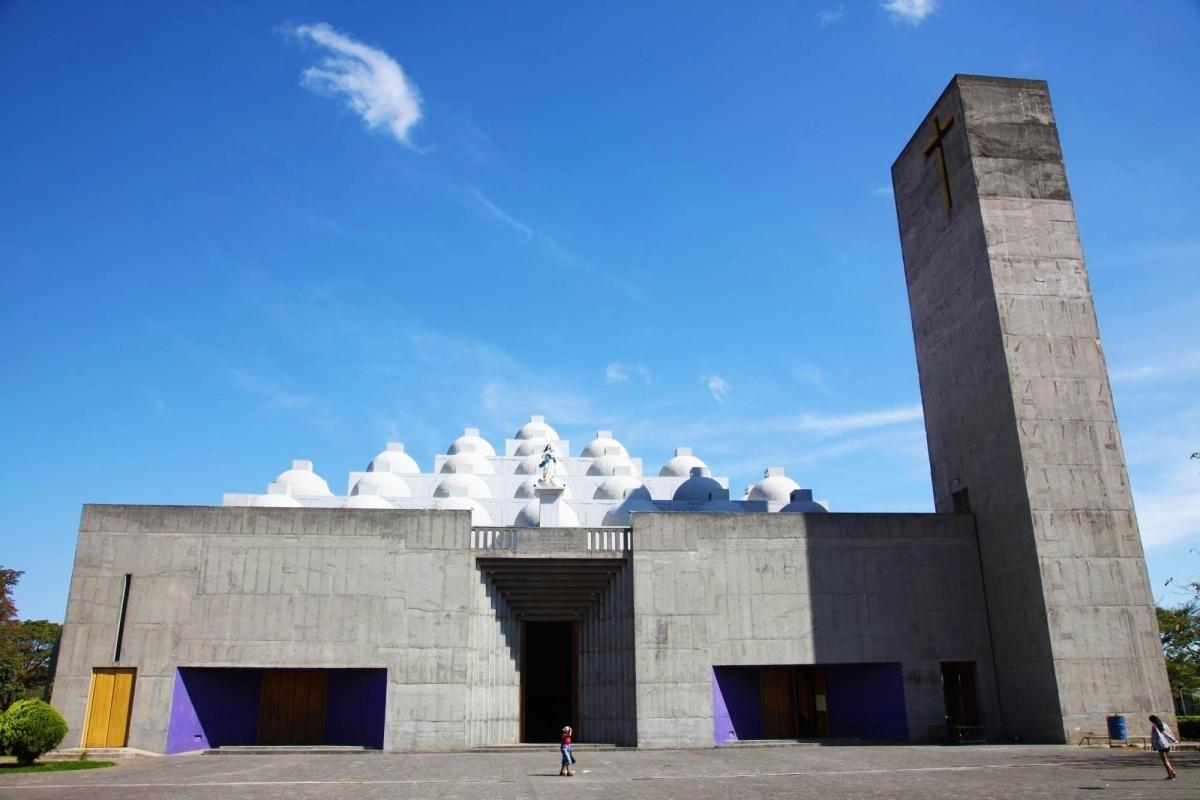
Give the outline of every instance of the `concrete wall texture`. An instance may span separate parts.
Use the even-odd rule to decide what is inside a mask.
[[[977,518],[1006,734],[1034,741],[1068,741],[1082,730],[1103,730],[1105,713],[1169,715],[1171,708],[1154,611],[1097,324],[1047,84],[1043,82],[956,75],[902,152],[892,170],[922,392],[936,506],[941,513],[968,504]],[[944,130],[945,187],[933,142],[935,121]]]

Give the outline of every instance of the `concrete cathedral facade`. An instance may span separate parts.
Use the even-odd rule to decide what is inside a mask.
[[[550,740],[571,723],[579,741],[643,747],[707,747],[739,740],[824,737],[917,742],[968,740],[1066,742],[1103,728],[1107,713],[1170,715],[1171,703],[1124,458],[1048,90],[1044,82],[956,75],[892,167],[928,439],[936,514],[832,513],[774,467],[738,501],[692,452],[682,449],[653,477],[606,431],[577,453],[537,416],[497,452],[471,428],[424,475],[400,445],[390,445],[336,497],[308,462],[296,462],[260,495],[226,495],[222,507],[87,505],[83,511],[53,698],[81,746],[130,746],[164,753],[244,745],[348,745],[399,751],[450,750]]]

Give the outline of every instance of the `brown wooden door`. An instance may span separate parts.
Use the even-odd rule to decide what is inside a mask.
[[[323,743],[326,707],[327,677],[323,670],[263,670],[258,737],[258,745],[318,745]]]
[[[763,718],[763,738],[797,738],[799,735],[797,713],[796,690],[793,668],[787,667],[767,666],[760,669]]]
[[[82,747],[126,747],[128,732],[136,670],[132,668],[95,668],[93,672],[89,693]]]

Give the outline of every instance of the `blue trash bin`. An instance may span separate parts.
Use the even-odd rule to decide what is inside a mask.
[[[1108,738],[1112,741],[1123,742],[1127,740],[1127,730],[1125,717],[1121,715],[1112,715],[1107,717]]]

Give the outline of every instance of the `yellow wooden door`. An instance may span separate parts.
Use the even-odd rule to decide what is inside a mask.
[[[126,747],[136,669],[131,668],[95,668],[93,672],[86,715],[82,747]]]

